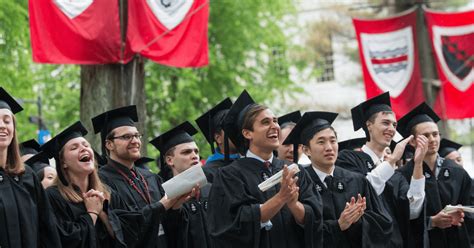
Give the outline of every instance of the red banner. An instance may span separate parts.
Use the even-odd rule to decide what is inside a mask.
[[[79,1],[61,0],[29,0],[30,27],[33,56],[33,61],[39,63],[76,64],[97,64],[114,63],[120,61],[120,28],[118,6],[118,1],[88,0]]]
[[[184,0],[170,1],[148,0],[129,0],[128,13],[128,19],[127,44],[134,53],[139,53],[157,63],[177,67],[196,67],[208,65],[208,41],[207,36],[208,32],[209,0]],[[127,57],[133,55],[127,53]]]
[[[474,10],[456,13],[441,13],[425,9],[427,23],[438,73],[441,84],[441,91],[437,98],[435,105],[435,111],[444,119],[455,119],[470,118],[474,117],[474,88],[473,84],[474,80]]]
[[[423,91],[418,60],[418,55],[416,37],[416,13],[413,8],[396,16],[382,19],[370,20],[353,18],[353,22],[357,37],[367,99],[374,97],[389,90],[391,98],[392,107],[398,118],[404,115],[419,104],[424,101]]]

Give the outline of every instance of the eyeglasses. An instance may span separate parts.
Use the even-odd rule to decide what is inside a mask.
[[[141,134],[126,134],[119,136],[111,137],[110,140],[119,139],[125,141],[130,141],[134,139],[132,138],[135,138],[139,140],[144,136]]]

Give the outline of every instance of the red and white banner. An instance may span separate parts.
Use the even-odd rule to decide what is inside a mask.
[[[374,97],[389,90],[391,98],[392,107],[398,118],[404,115],[419,104],[424,101],[423,91],[418,60],[418,55],[416,37],[416,13],[413,8],[396,16],[382,19],[371,20],[354,18],[353,22],[355,29],[359,46],[359,52],[363,73],[367,99]]]
[[[33,55],[33,61],[39,63],[78,64],[96,64],[115,63],[120,61],[120,28],[118,6],[118,1],[88,0],[77,1],[65,0],[29,0],[30,30]]]
[[[425,9],[425,13],[439,77],[441,84],[441,90],[435,104],[435,109],[440,116],[444,119],[455,119],[470,118],[474,117],[474,47],[474,10],[465,12],[451,13],[443,13]]]
[[[208,65],[208,32],[209,0],[177,0],[173,1],[165,0],[129,0],[128,11],[128,19],[127,44],[132,52],[141,54],[157,63],[177,67],[196,67]],[[127,54],[127,57],[132,56],[132,54]]]

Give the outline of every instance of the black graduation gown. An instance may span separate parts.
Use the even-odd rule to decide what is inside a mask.
[[[193,198],[183,204],[183,205],[179,212],[179,215],[169,215],[164,219],[168,225],[175,225],[176,232],[169,234],[170,238],[168,239],[175,242],[168,244],[168,247],[187,248],[212,248],[207,223],[207,213],[209,192],[212,184],[208,184],[200,189],[200,194],[199,199]]]
[[[128,179],[125,179],[116,169],[120,170],[131,179],[133,177],[129,169],[115,161],[108,159],[108,164],[100,168],[99,173],[101,180],[109,186],[113,190],[117,192],[122,200],[133,210],[142,213],[145,221],[140,230],[139,241],[135,247],[158,247],[160,248],[167,247],[167,241],[166,234],[175,231],[168,229],[163,223],[163,230],[160,230],[160,225],[165,214],[173,214],[179,211],[166,211],[163,205],[159,202],[165,193],[161,185],[163,180],[157,175],[145,169],[134,167],[135,171],[144,177],[148,185],[148,189],[151,199],[151,205],[129,184]],[[144,184],[134,180],[135,185],[144,192]]]
[[[34,247],[61,247],[59,236],[56,227],[56,221],[52,212],[50,203],[40,182],[30,167],[25,166],[25,171],[23,175],[19,176],[13,176],[9,175],[0,167],[0,247],[5,248],[10,247],[19,248],[23,247],[27,248]]]
[[[263,177],[269,177],[283,168],[285,162],[274,158],[272,162],[272,173],[265,168],[262,162],[252,158],[242,158],[220,169],[214,179],[209,198],[208,223],[213,247],[223,247],[230,248],[234,247],[257,248],[291,248],[295,247],[302,248],[322,247],[322,201],[320,196],[313,186],[309,176],[302,167],[297,175],[299,179],[297,183],[300,189],[299,194],[299,200],[304,206],[305,212],[304,225],[298,225],[287,206],[283,207],[271,220],[273,227],[268,231],[261,228],[260,213],[260,205],[264,203],[279,191],[279,184],[264,192],[259,191],[258,184],[264,181]]]
[[[471,179],[465,170],[454,162],[444,158],[442,164],[437,180],[426,163],[423,164],[423,172],[426,179],[425,183],[426,223],[428,225],[429,217],[438,214],[447,204],[455,205],[459,204],[466,205],[471,205],[470,198]],[[452,227],[445,229],[434,228],[428,231],[429,241],[429,247],[456,247],[460,248],[465,247],[470,247],[470,237],[465,224],[460,227]],[[407,165],[399,169],[399,170],[405,177],[410,182],[414,167],[414,162],[410,161]],[[468,216],[466,215],[465,221],[470,221]]]
[[[203,166],[203,170],[209,183],[213,183],[213,179],[214,179],[216,172],[217,174],[218,169],[230,164],[234,161],[232,160],[227,161],[223,160],[214,160],[207,163]]]
[[[115,192],[111,191],[111,199],[105,205],[104,210],[107,213],[109,222],[114,232],[114,237],[110,236],[100,218],[97,219],[95,226],[83,202],[79,203],[70,202],[63,197],[56,186],[51,186],[46,190],[57,220],[57,225],[62,243],[64,247],[88,247],[92,248],[97,247],[132,247],[138,240],[138,230],[144,220],[141,214],[137,212],[130,211],[127,206],[119,197]]]
[[[384,190],[380,197],[383,205],[389,213],[392,219],[393,231],[387,245],[389,247],[420,247],[415,242],[415,236],[422,235],[424,225],[424,211],[422,211],[418,219],[410,220],[410,209],[409,200],[407,197],[407,193],[409,189],[409,183],[401,174],[395,171],[394,175],[386,182]],[[376,166],[369,155],[361,151],[344,150],[339,153],[336,163],[336,166],[361,174],[365,176],[369,172]],[[413,229],[415,229],[422,232],[421,234],[415,233]]]
[[[335,167],[333,174],[333,186],[328,189],[320,179],[317,174],[311,166],[305,168],[313,181],[317,191],[320,193],[323,200],[324,240],[324,247],[385,247],[391,235],[392,227],[392,221],[389,214],[382,205],[374,190],[368,181],[363,175],[349,171],[339,167]],[[354,224],[347,230],[341,231],[338,220],[345,207],[346,203],[350,201],[351,197],[356,197],[359,193],[366,198],[367,207],[364,214],[358,222]]]

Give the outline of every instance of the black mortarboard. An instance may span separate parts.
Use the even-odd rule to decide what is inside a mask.
[[[359,130],[362,127],[366,135],[367,141],[370,141],[370,136],[367,128],[366,123],[371,116],[376,113],[384,111],[392,111],[389,92],[384,93],[363,102],[351,109],[351,112],[354,130],[355,131]]]
[[[215,151],[214,146],[214,136],[215,132],[223,128],[223,122],[226,115],[229,109],[232,105],[230,98],[226,98],[208,111],[195,120],[199,128],[205,137],[207,141],[211,146],[212,153],[216,152]]]
[[[440,145],[439,152],[438,152],[441,157],[445,157],[451,152],[459,150],[462,146],[462,144],[443,138],[444,139],[441,139]]]
[[[294,123],[296,124],[301,118],[301,114],[299,110],[297,111],[296,111],[286,114],[282,116],[278,117],[278,124],[281,126],[287,123]]]
[[[291,112],[282,116],[278,117],[278,125],[279,123],[281,129],[286,128],[288,124],[289,126],[291,123],[293,128],[300,119],[301,119],[301,114],[299,110],[297,111]],[[298,144],[293,144],[293,159],[296,164],[297,162],[299,153]],[[276,152],[275,150],[275,154],[277,154]]]
[[[103,113],[92,118],[92,122],[94,130],[94,133],[101,133],[101,137],[102,153],[104,155],[106,154],[105,143],[107,135],[114,129],[118,127],[125,126],[135,126],[135,122],[138,122],[138,117],[137,110],[135,105],[128,106],[117,108]]]
[[[20,143],[20,152],[21,156],[29,154],[37,154],[40,150],[40,145],[35,139],[31,139]]]
[[[141,158],[137,160],[134,162],[135,166],[146,169],[150,169],[145,165],[148,163],[155,161],[155,159],[147,157],[141,157]]]
[[[440,120],[439,116],[425,103],[423,102],[408,113],[404,116],[398,121],[397,130],[402,136],[406,138],[406,137],[410,136],[412,130],[415,125],[425,122],[432,122],[436,123]]]
[[[198,132],[190,122],[186,121],[150,141],[151,144],[160,151],[160,170],[159,174],[165,181],[171,178],[171,172],[168,166],[165,165],[165,161],[164,157],[168,150],[180,144],[192,142],[194,141],[192,136]]]
[[[23,109],[19,103],[10,95],[5,91],[3,87],[0,87],[0,109],[8,109],[14,114],[15,114],[23,110]]]
[[[47,156],[48,155],[41,151],[40,152],[32,156],[32,157],[25,161],[25,163],[35,170],[35,166],[42,164],[46,166],[49,166],[49,160]]]
[[[224,130],[226,134],[240,152],[243,152],[244,148],[244,138],[242,134],[242,127],[245,116],[251,105],[252,107],[255,103],[254,101],[246,90],[244,90],[237,99],[231,107],[228,112],[224,121]]]
[[[362,137],[360,138],[356,138],[343,141],[339,142],[338,145],[339,148],[338,149],[339,151],[346,150],[353,150],[357,148],[360,148],[366,143],[367,139],[366,137]]]
[[[39,152],[26,161],[25,162],[35,173],[38,177],[40,181],[43,180],[44,176],[43,168],[50,166],[49,161],[49,160],[45,154],[43,153],[45,152]]]
[[[286,139],[282,144],[307,144],[314,136],[318,132],[324,129],[329,128],[338,115],[337,113],[317,111],[311,112],[306,112],[290,133]]]
[[[78,121],[54,137],[46,143],[41,147],[42,150],[48,158],[54,158],[56,162],[56,168],[58,176],[62,183],[67,186],[68,183],[64,176],[62,172],[61,165],[59,159],[59,154],[64,145],[70,140],[79,137],[83,137],[88,133],[86,129],[79,120]]]

